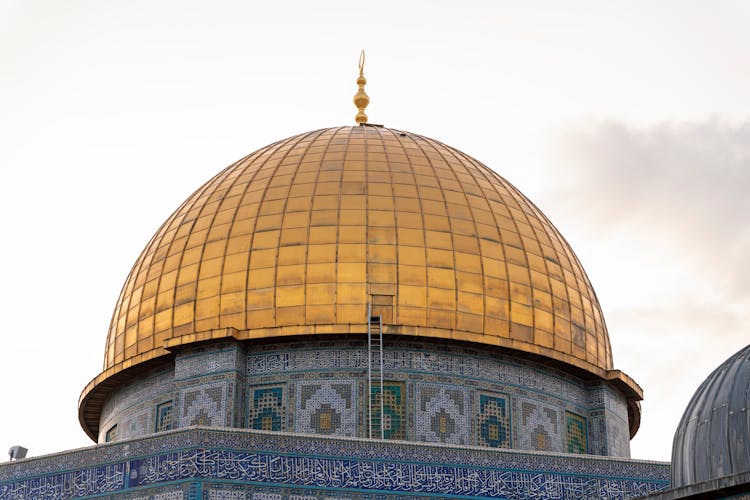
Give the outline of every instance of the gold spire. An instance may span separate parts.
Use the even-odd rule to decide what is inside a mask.
[[[359,76],[357,79],[357,83],[359,88],[353,99],[354,104],[359,110],[354,120],[359,124],[363,124],[367,123],[368,118],[364,111],[369,103],[369,97],[365,92],[364,87],[367,82],[363,74],[365,59],[365,53],[363,49],[359,59]]]

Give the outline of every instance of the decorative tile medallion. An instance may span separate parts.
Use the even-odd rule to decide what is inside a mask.
[[[348,380],[321,380],[300,382],[296,392],[295,431],[302,433],[323,434],[355,437],[357,427],[356,384]]]
[[[510,404],[508,396],[503,394],[488,394],[480,393],[478,396],[478,412],[476,418],[476,428],[477,444],[481,446],[487,446],[497,448],[511,448]]]
[[[437,384],[429,384],[417,383],[416,388],[416,439],[420,441],[449,443],[454,444],[468,444],[469,428],[468,407],[469,407],[467,390],[461,387]]]
[[[286,411],[285,388],[282,386],[268,386],[266,387],[251,387],[249,399],[248,426],[253,429],[276,431],[281,431],[286,430]]]
[[[191,388],[181,391],[180,398],[180,427],[198,425],[224,426],[226,421],[225,409],[226,405],[226,384],[221,382]]]
[[[376,386],[372,388],[371,398],[372,406],[372,417],[373,421],[372,429],[373,437],[378,439],[381,435],[381,424],[382,426],[382,434],[385,439],[395,439],[402,440],[406,439],[406,426],[405,383],[401,382],[384,382],[382,389]],[[382,406],[382,424],[381,421],[381,404]]]
[[[583,454],[587,453],[587,426],[586,419],[583,417],[566,411],[566,451],[569,453]]]
[[[559,410],[553,407],[541,404],[536,401],[521,399],[519,403],[520,411],[520,424],[518,428],[518,448],[531,450],[563,452]]]

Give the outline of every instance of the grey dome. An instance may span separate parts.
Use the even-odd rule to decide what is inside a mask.
[[[711,373],[694,394],[683,415],[674,437],[672,453],[672,489],[735,474],[750,471],[750,417],[748,409],[750,405],[750,344],[732,356]]]

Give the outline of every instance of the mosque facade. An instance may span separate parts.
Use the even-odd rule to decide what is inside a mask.
[[[365,79],[360,70],[357,126],[322,129],[293,136],[258,150],[218,173],[190,196],[161,226],[135,263],[116,304],[106,342],[103,371],[85,387],[79,400],[79,420],[97,446],[0,465],[0,498],[231,499],[296,500],[326,498],[634,498],[660,492],[670,487],[670,464],[630,459],[629,442],[640,424],[641,387],[614,366],[609,336],[597,297],[574,251],[541,211],[505,179],[465,153],[427,137],[367,123]]]

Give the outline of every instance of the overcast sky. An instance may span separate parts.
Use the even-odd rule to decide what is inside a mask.
[[[633,458],[669,460],[673,431],[694,390],[713,368],[750,341],[750,19],[750,2],[633,1],[629,2],[534,1],[322,2],[65,1],[0,0],[0,437],[0,451],[18,443],[38,455],[92,444],[77,423],[77,399],[85,384],[101,371],[106,334],[115,301],[133,263],[155,230],[190,193],[225,166],[270,142],[312,129],[353,124],[358,52],[366,48],[370,121],[436,138],[477,158],[516,185],[542,209],[574,247],[598,294],[610,332],[615,364],[644,387],[642,426],[631,445]]]

